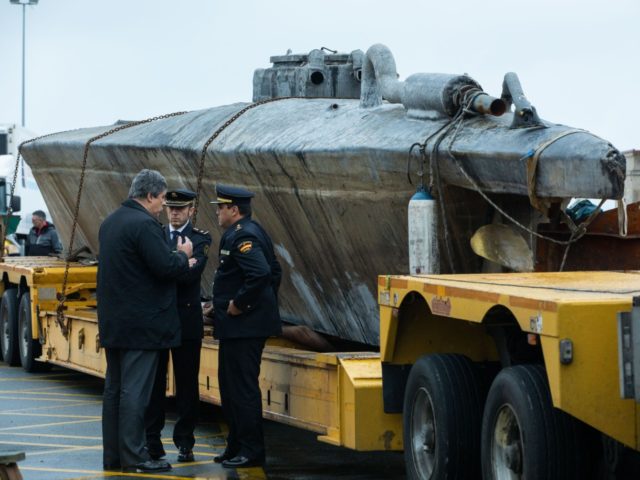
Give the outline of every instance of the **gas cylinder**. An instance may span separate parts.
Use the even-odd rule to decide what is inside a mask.
[[[408,223],[409,257],[410,274],[435,274],[439,273],[440,258],[438,249],[436,201],[425,188],[420,186],[410,200],[408,210]]]

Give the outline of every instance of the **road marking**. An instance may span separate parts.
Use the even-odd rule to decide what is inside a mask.
[[[100,440],[103,438],[100,436],[88,436],[72,435],[50,434],[33,433],[13,432],[0,432],[0,435],[11,436],[37,437],[60,438],[77,439],[96,440]]]
[[[28,451],[28,457],[30,458],[34,456],[54,454],[58,455],[64,453],[90,450],[97,451],[102,451],[103,448],[101,444],[96,446],[76,447],[63,448],[63,447],[50,450]]]
[[[20,389],[19,391],[23,393],[39,393],[46,390],[47,391],[58,389],[62,389],[70,387],[77,386],[78,385],[63,385],[57,384],[59,385],[48,386],[46,387],[41,385],[30,389]],[[4,391],[0,389],[0,393],[4,393]],[[51,393],[47,393],[45,394],[49,394]]]
[[[49,406],[37,407],[29,407],[21,409],[9,410],[5,410],[4,414],[5,413],[13,413],[30,411],[45,410],[49,410],[61,408],[65,408],[77,406],[93,405],[98,404],[102,404],[102,400],[96,400],[94,401],[85,401],[74,403],[69,403],[62,405]]]
[[[0,412],[0,415],[18,416],[39,417],[69,418],[84,418],[99,419],[102,417],[98,415],[85,415],[63,414],[53,414],[35,413],[13,412],[15,413],[4,412]]]
[[[74,402],[74,400],[70,399],[49,398],[35,397],[18,397],[4,396],[0,396],[0,400],[13,400],[32,401],[36,401],[59,402],[68,402],[66,403]]]
[[[39,395],[43,395],[57,397],[88,397],[96,399],[102,398],[101,396],[93,394],[77,394],[65,393],[49,392],[22,390],[0,390],[0,394],[22,394]]]
[[[32,381],[53,381],[51,382],[61,381],[54,378],[59,377],[69,377],[74,376],[80,379],[84,377],[74,372],[68,372],[70,373],[47,374],[39,376],[35,375],[28,376],[14,377],[9,376],[9,377],[0,378],[0,381],[25,380]],[[4,368],[12,368],[10,367],[1,367]],[[68,381],[67,379],[62,381]]]
[[[61,469],[55,468],[48,468],[21,466],[19,470],[24,471],[49,472],[68,473],[91,474],[91,477],[82,477],[68,480],[80,480],[86,478],[97,478],[92,475],[99,477],[118,477],[125,478],[130,477],[152,479],[187,480],[226,480],[230,477],[225,473],[217,474],[213,472],[204,476],[199,475],[195,477],[193,476],[185,477],[166,474],[130,473],[116,472],[110,472],[99,470]],[[255,479],[265,479],[264,472],[257,472],[252,476],[246,475],[238,471],[238,477],[244,480]],[[172,468],[180,468],[181,466],[176,465]],[[195,462],[184,466],[194,465]],[[246,471],[255,469],[243,469]]]
[[[46,443],[24,442],[17,441],[0,441],[0,444],[9,445],[37,446],[40,447],[71,448],[102,448],[102,445],[92,446],[73,445],[52,443]],[[28,454],[31,455],[31,453]]]
[[[65,422],[61,422],[45,424],[26,425],[22,426],[10,427],[0,428],[0,432],[4,431],[24,429],[31,428],[38,428],[54,426],[66,425],[73,424],[86,423],[97,422],[101,419],[90,419],[88,420],[80,420]]]

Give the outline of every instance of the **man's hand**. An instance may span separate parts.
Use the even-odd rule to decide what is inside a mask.
[[[212,302],[207,302],[202,305],[203,315],[206,317],[212,318],[213,316],[213,312],[214,308]]]
[[[243,313],[240,309],[236,307],[232,300],[230,300],[227,311],[227,315],[228,314],[232,316],[235,316],[239,315]]]
[[[191,268],[195,266],[198,262],[199,261],[195,258],[193,257],[189,259],[189,267]]]
[[[183,241],[183,237],[179,236],[178,235],[177,244],[177,250],[183,252],[188,256],[186,257],[191,258],[193,254],[193,245],[190,239],[186,237],[185,236]]]

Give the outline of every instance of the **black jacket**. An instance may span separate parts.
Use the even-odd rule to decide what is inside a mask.
[[[193,227],[190,221],[181,232],[179,236],[190,238],[193,244],[193,258],[197,259],[197,264],[177,278],[177,299],[178,313],[181,325],[181,334],[182,340],[197,340],[203,338],[203,324],[201,302],[201,276],[207,263],[209,247],[212,241],[209,234]],[[165,236],[174,251],[177,239],[170,239],[169,226],[165,226]]]
[[[214,334],[218,339],[267,337],[281,334],[281,321],[278,309],[277,295],[282,273],[281,268],[275,256],[272,241],[262,227],[249,217],[245,217],[227,229],[221,238],[219,253],[219,265],[214,278],[213,290],[214,320]],[[226,312],[230,299],[243,313],[237,316],[229,316]]]
[[[166,240],[162,225],[144,207],[134,200],[129,199],[123,202],[122,206],[106,218],[100,227],[99,236],[100,251],[97,283],[98,317],[100,342],[103,347],[141,350],[150,349],[166,349],[180,344],[180,328],[176,304],[176,278],[189,269],[187,256],[183,253],[172,252]]]
[[[27,238],[25,250],[25,255],[30,256],[46,256],[52,253],[58,253],[62,252],[63,248],[54,225],[48,222],[38,233],[37,227],[32,227]]]

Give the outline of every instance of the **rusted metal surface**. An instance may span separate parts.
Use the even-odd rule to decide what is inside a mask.
[[[283,100],[253,108],[226,129],[207,149],[202,194],[199,202],[198,227],[210,231],[216,244],[220,236],[213,209],[207,202],[213,199],[215,182],[243,185],[257,193],[254,204],[254,217],[269,230],[285,271],[280,299],[285,319],[338,337],[373,344],[379,343],[375,280],[379,273],[400,274],[408,271],[406,218],[408,201],[416,188],[405,180],[410,145],[425,141],[450,121],[441,111],[408,116],[408,111],[436,104],[434,99],[413,98],[408,104],[383,103],[376,107],[362,108],[358,99],[311,98]],[[470,205],[459,191],[476,188],[461,172],[462,167],[486,194],[506,193],[518,196],[527,196],[527,156],[546,143],[552,142],[538,158],[535,192],[538,197],[568,197],[619,198],[622,194],[624,159],[609,143],[585,131],[552,141],[571,127],[544,122],[545,128],[512,128],[513,112],[498,116],[474,115],[464,119],[454,137],[444,138],[438,162],[440,177],[448,192],[447,215],[456,235],[450,237],[461,271],[474,271],[478,264],[468,244],[471,233],[485,222],[487,207],[474,191],[475,205]],[[170,186],[196,189],[200,151],[212,132],[248,104],[243,103],[196,111],[120,131],[91,144],[74,248],[84,243],[98,252],[97,232],[100,222],[126,197],[132,177],[142,168],[157,169],[166,176]],[[65,245],[69,239],[85,141],[113,127],[106,126],[61,133],[27,145],[22,151],[35,175]],[[203,277],[203,291],[208,291],[216,263],[212,258]],[[418,74],[414,87],[423,85],[434,74]],[[443,85],[458,85],[448,80]]]
[[[618,215],[616,209],[611,210],[601,213],[592,223],[583,237],[569,248],[564,270],[570,271],[621,270],[640,270],[640,203],[634,203],[627,206],[628,230],[627,235],[623,237],[619,233]],[[567,247],[544,240],[538,240],[536,250],[535,271],[558,271]],[[569,230],[563,225],[554,227],[548,224],[539,225],[539,231],[547,236],[560,240],[567,240],[570,236]]]

